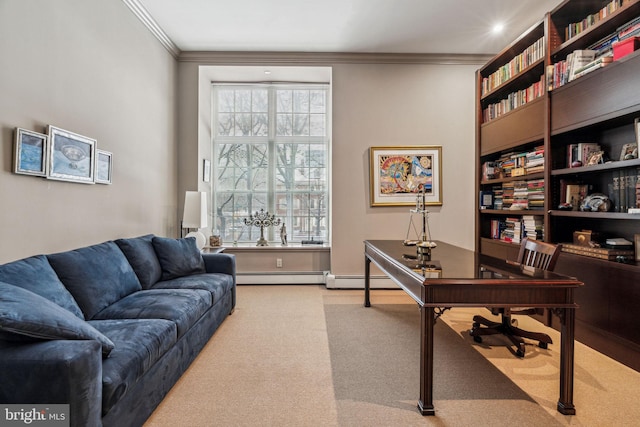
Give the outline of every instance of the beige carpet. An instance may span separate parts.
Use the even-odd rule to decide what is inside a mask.
[[[478,346],[465,334],[474,311],[452,310],[442,318],[453,331],[438,321],[437,365],[434,391],[436,417],[422,417],[415,407],[418,397],[417,379],[408,368],[419,355],[409,347],[417,345],[413,337],[419,325],[410,319],[418,313],[415,304],[400,291],[373,291],[371,309],[362,308],[362,291],[327,290],[322,286],[239,286],[237,307],[147,422],[146,426],[471,426],[551,425],[616,426],[636,425],[640,412],[635,403],[640,393],[640,374],[577,343],[576,352],[576,416],[563,416],[554,411],[558,395],[557,370],[558,355],[553,344],[547,351],[530,346],[524,359],[514,358],[497,336],[493,346]],[[438,349],[440,342],[447,342],[449,346]],[[490,401],[483,390],[492,395]],[[365,331],[363,324],[371,324]]]

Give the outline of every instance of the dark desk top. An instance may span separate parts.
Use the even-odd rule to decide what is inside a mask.
[[[437,247],[432,249],[431,260],[422,262],[429,267],[422,270],[420,260],[411,259],[417,256],[416,246],[404,246],[401,241],[385,240],[369,240],[365,242],[365,255],[414,298],[422,304],[439,302],[453,305],[520,306],[524,303],[528,306],[574,306],[573,296],[566,292],[583,285],[575,278],[543,270],[528,267],[483,255],[446,243],[437,241]]]

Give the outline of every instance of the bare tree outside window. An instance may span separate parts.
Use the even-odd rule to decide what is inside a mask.
[[[273,213],[285,223],[288,231],[288,241],[292,243],[308,240],[328,241],[328,178],[327,85],[220,85],[214,84],[213,110],[214,148],[213,226],[226,242],[256,242],[260,230],[244,225],[243,219],[261,209]],[[277,230],[269,229],[266,238],[270,241],[280,240]]]

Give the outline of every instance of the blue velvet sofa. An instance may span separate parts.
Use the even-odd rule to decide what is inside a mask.
[[[141,426],[234,308],[236,291],[235,260],[234,255],[200,253],[193,238],[175,239],[147,235],[139,237],[115,240],[56,254],[32,256],[0,266],[0,403],[41,404],[69,404],[71,426]]]

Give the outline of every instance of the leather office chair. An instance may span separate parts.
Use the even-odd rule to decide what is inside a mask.
[[[541,314],[543,309],[529,308],[518,309],[512,308],[491,308],[492,314],[501,316],[501,322],[492,321],[478,315],[474,316],[472,328],[469,332],[475,342],[481,343],[483,335],[505,334],[516,347],[516,355],[524,358],[525,346],[523,338],[536,340],[541,348],[545,349],[553,342],[547,334],[527,331],[517,328],[517,321],[510,316],[514,314]],[[521,243],[517,262],[524,265],[552,271],[554,268],[560,253],[561,246],[524,238]]]

